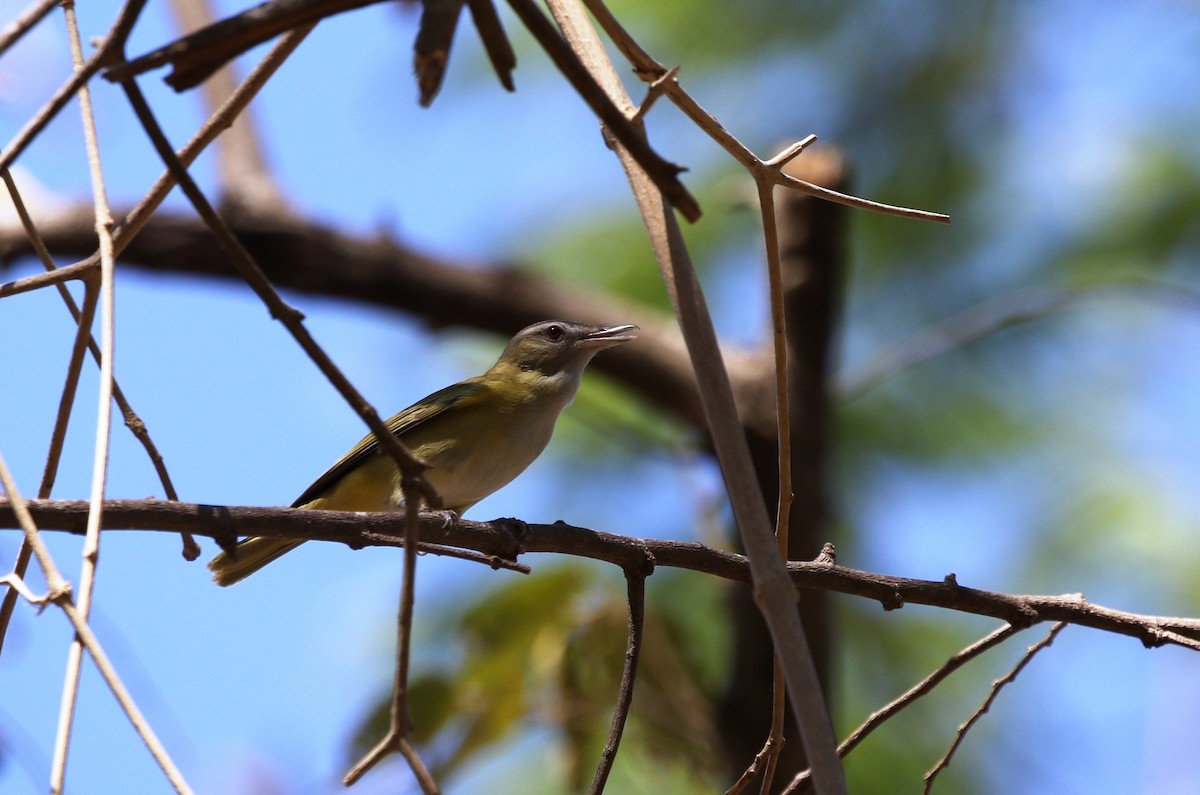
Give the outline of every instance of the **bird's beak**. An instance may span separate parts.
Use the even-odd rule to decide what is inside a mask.
[[[636,333],[638,326],[630,324],[597,328],[579,339],[578,346],[586,349],[601,350],[618,344],[636,339]]]

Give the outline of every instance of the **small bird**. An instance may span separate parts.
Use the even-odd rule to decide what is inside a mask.
[[[516,478],[541,454],[550,440],[556,420],[575,395],[585,368],[598,351],[634,339],[637,325],[603,327],[563,321],[545,321],[527,327],[512,338],[497,361],[486,373],[439,390],[391,417],[385,425],[430,468],[423,475],[442,497],[443,507],[460,514]],[[312,484],[291,506],[297,508],[373,512],[392,511],[404,507],[399,472],[394,460],[381,450],[373,434],[369,434]],[[250,537],[238,544],[233,555],[222,551],[207,564],[219,586],[227,586],[240,581],[304,541],[284,538]]]

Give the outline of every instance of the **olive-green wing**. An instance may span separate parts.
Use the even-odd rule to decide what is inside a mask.
[[[479,378],[473,378],[439,390],[390,418],[386,424],[391,433],[399,437],[423,423],[441,414],[450,408],[478,401],[489,391]],[[309,486],[291,506],[298,507],[310,502],[328,491],[341,479],[367,459],[379,452],[379,443],[373,434],[368,434],[328,470]]]

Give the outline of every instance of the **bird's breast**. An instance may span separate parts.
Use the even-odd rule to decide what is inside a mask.
[[[543,452],[550,440],[560,408],[534,404],[502,404],[498,410],[471,410],[456,418],[454,431],[438,433],[432,429],[424,434],[414,432],[410,446],[417,455],[431,465],[425,477],[439,493],[446,508],[463,511],[506,485],[518,476]]]

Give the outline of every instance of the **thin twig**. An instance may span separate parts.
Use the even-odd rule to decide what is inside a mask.
[[[745,790],[758,776],[772,760],[777,760],[781,750],[777,745],[777,738],[774,732],[769,732],[762,748],[735,782],[725,791],[725,795],[741,795]]]
[[[189,166],[225,129],[229,128],[270,78],[315,27],[315,22],[287,32],[272,48],[246,78],[176,155],[185,166]],[[171,169],[167,168],[147,193],[119,224],[115,232],[116,251],[119,256],[146,224],[176,183]]]
[[[899,712],[932,690],[956,670],[1024,629],[1007,623],[955,654],[935,670],[904,693],[874,712],[842,741],[837,752],[843,758],[874,731]],[[796,775],[781,795],[788,795],[797,792],[809,780],[810,774],[807,770]]]
[[[653,570],[653,557],[647,552],[646,565],[638,570],[626,568],[625,572],[629,613],[627,645],[621,680],[607,740],[589,790],[589,795],[599,795],[603,792],[615,761],[632,700],[642,642],[644,622],[645,580]]]
[[[76,336],[68,364],[68,369],[60,400],[38,495],[38,499],[49,499],[55,482],[84,359],[91,339],[91,328],[100,295],[100,285],[93,281],[87,281],[85,285],[84,299],[77,323]]]
[[[90,91],[86,83],[79,88],[78,97],[93,196],[95,228],[99,246],[100,270],[98,285],[101,333],[96,427],[88,524],[82,551],[82,567],[76,608],[81,622],[87,622],[90,612],[99,555],[104,496],[107,480],[111,434],[115,341],[114,313],[115,307],[114,282],[113,221],[107,198]],[[67,760],[77,700],[84,646],[78,634],[69,647],[51,771],[50,789],[52,793],[62,793],[64,786]],[[69,0],[63,6],[74,69],[79,73],[84,67],[83,49],[73,2]],[[80,323],[81,338],[90,337],[90,331]]]
[[[42,479],[38,491],[38,499],[46,499],[50,497],[55,480],[76,393],[84,355],[87,349],[91,325],[98,302],[99,290],[95,282],[88,282],[83,307],[77,327],[76,339],[68,366],[68,370],[57,413]],[[6,592],[0,608],[0,653],[2,650],[15,606],[17,594],[11,590]],[[18,578],[24,578],[32,555],[32,549],[27,540],[23,539],[12,572]]]
[[[1015,666],[1006,674],[993,682],[989,694],[966,722],[959,726],[954,739],[943,756],[924,777],[923,795],[928,795],[938,774],[950,764],[952,756],[965,738],[967,732],[989,709],[1004,686],[1013,681],[1038,652],[1052,644],[1058,634],[1066,625],[1063,621],[1052,626],[1045,637],[1029,647]]]
[[[82,312],[76,311],[77,332],[55,421],[43,476],[38,491],[38,498],[45,499],[50,497],[55,479],[81,371],[83,354],[91,337],[90,330],[98,299],[98,286],[93,272],[85,280],[85,300]],[[54,262],[31,217],[9,170],[5,169],[0,174],[28,238],[45,266],[53,270]],[[2,651],[17,599],[17,593],[11,589],[6,591],[0,607],[0,653]],[[17,554],[12,573],[18,578],[24,577],[32,555],[32,549],[27,541],[23,540]],[[58,283],[59,292],[74,308],[74,300],[64,286]]]
[[[56,268],[50,271],[19,279],[0,285],[0,298],[7,297],[56,285],[60,285],[69,281],[94,279],[97,268],[98,262],[87,261],[60,268]]]
[[[444,545],[424,543],[418,543],[418,554],[432,554],[445,557],[449,557],[482,564],[494,569],[504,569],[527,575],[532,571],[530,566],[492,554],[486,554],[471,550],[466,550]]]
[[[4,53],[30,30],[58,4],[59,0],[35,0],[30,6],[7,24],[0,32],[0,56]]]
[[[30,599],[35,604],[53,603],[62,609],[74,627],[77,638],[93,659],[99,672],[137,732],[177,793],[190,795],[191,789],[131,697],[86,621],[80,614],[71,598],[71,587],[59,571],[43,541],[26,503],[22,498],[2,455],[0,455],[0,485],[7,496],[16,523],[21,527],[46,580],[49,591],[43,597]],[[0,582],[26,598],[32,596],[22,579],[11,574],[0,578]]]
[[[629,179],[682,328],[696,374],[709,427],[752,572],[756,601],[762,610],[784,668],[790,698],[805,749],[813,765],[818,789],[824,795],[839,795],[847,790],[820,684],[796,605],[796,594],[778,550],[744,436],[706,302],[675,215],[667,209],[662,194],[619,142],[615,149]],[[550,0],[549,5],[572,48],[582,54],[607,94],[632,117],[634,109],[583,6],[571,0]]]
[[[785,308],[774,192],[774,184],[755,173],[764,238],[772,324],[779,483],[775,535],[780,556],[785,562],[788,558],[790,513],[793,500],[792,481],[792,434],[790,418],[790,398]],[[760,790],[763,795],[770,795],[779,753],[784,743],[783,731],[786,708],[786,684],[781,663],[777,656],[773,659],[773,675],[772,714],[768,738],[764,747],[768,752]],[[804,146],[799,145],[793,149],[797,155]]]
[[[148,0],[127,0],[126,5],[122,7],[112,28],[97,51],[58,88],[52,96],[0,152],[0,170],[8,169],[45,127],[95,74],[117,55],[124,46],[124,42]]]
[[[403,755],[425,795],[437,795],[439,788],[410,741],[411,724],[408,705],[408,688],[413,611],[415,598],[415,582],[420,522],[419,510],[421,497],[418,490],[419,484],[406,479],[401,483],[406,504],[415,508],[406,512],[404,523],[404,563],[397,619],[397,639],[395,672],[390,710],[390,724],[385,736],[348,771],[342,781],[347,786],[351,786],[380,761],[393,752]]]

